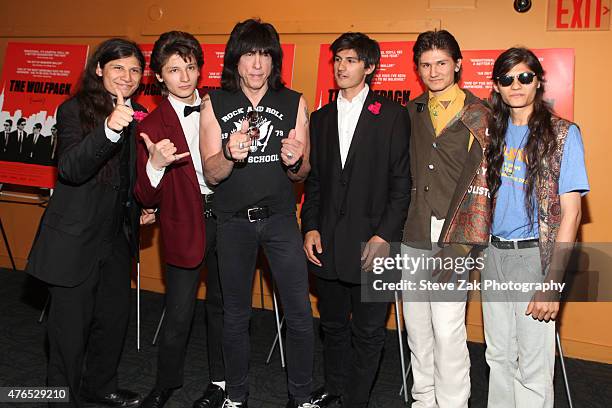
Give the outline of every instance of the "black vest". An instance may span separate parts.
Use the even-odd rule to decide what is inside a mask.
[[[245,160],[235,163],[231,174],[216,187],[214,205],[217,215],[222,218],[230,216],[237,212],[253,206],[266,206],[274,213],[292,213],[296,211],[296,202],[292,182],[288,177],[280,156],[281,142],[295,126],[300,94],[287,88],[276,91],[269,88],[256,108],[259,118],[257,125],[260,135],[255,151],[251,151]],[[212,90],[210,96],[216,118],[221,128],[222,145],[224,149],[230,134],[238,131],[247,113],[253,109],[249,100],[242,91],[232,92],[221,90]]]

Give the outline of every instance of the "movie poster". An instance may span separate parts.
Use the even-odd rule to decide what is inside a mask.
[[[223,63],[225,44],[202,44],[202,48],[204,56],[204,64],[198,84],[198,88],[213,89],[220,87],[221,75],[223,67]],[[155,77],[149,66],[151,53],[153,48],[153,44],[144,44],[139,45],[145,56],[146,64],[146,68],[139,88],[135,95],[136,100],[150,112],[158,105],[161,98],[161,90]],[[283,44],[283,67],[281,75],[288,87],[291,87],[292,82],[295,48],[295,44]]]
[[[56,159],[55,155],[57,143],[56,114],[58,106],[72,94],[86,62],[88,49],[87,45],[36,44],[31,43],[9,43],[7,47],[2,74],[0,100],[0,122],[3,126],[0,136],[0,183],[6,183],[50,188],[54,188],[56,177]]]
[[[420,82],[414,66],[412,49],[414,42],[380,42],[381,56],[380,67],[372,82],[372,90],[403,105],[423,92],[424,88]],[[535,54],[539,57],[545,71],[545,99],[550,102],[557,115],[573,121],[574,70],[574,49],[534,49]],[[463,50],[463,70],[460,86],[471,91],[477,96],[484,99],[489,97],[492,86],[491,75],[494,61],[504,50]],[[329,49],[329,44],[322,44],[320,50],[315,105],[316,109],[336,99],[338,91],[334,83],[332,54]]]

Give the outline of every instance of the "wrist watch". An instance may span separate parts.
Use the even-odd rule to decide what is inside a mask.
[[[230,161],[234,162],[235,160],[232,155],[229,149],[228,142],[229,144],[229,140],[223,147],[223,149],[222,149],[224,157],[229,161]]]
[[[301,158],[295,163],[291,166],[288,167],[288,170],[295,174],[297,174],[299,171],[303,162],[303,157],[299,157]]]

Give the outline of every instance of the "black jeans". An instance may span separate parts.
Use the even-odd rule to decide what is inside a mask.
[[[85,281],[74,287],[49,286],[51,298],[47,326],[49,346],[49,357],[47,375],[47,386],[69,386],[70,402],[65,404],[49,404],[55,406],[82,407],[81,393],[91,397],[98,397],[117,391],[117,370],[127,331],[130,311],[130,278],[131,260],[128,243],[123,234],[119,233],[104,240],[99,248],[99,261]]]
[[[161,388],[176,388],[183,385],[185,355],[193,318],[197,291],[199,286],[201,265],[192,269],[182,268],[168,264],[166,270],[166,292],[165,297],[166,313],[161,333],[158,357],[157,382],[156,387]],[[206,291],[207,345],[210,377],[210,381],[224,381],[224,370],[222,350],[223,306],[219,277],[216,247],[216,224],[215,217],[206,218],[206,240],[205,263],[207,268]]]
[[[332,394],[343,396],[344,405],[353,408],[366,408],[379,364],[386,334],[385,326],[389,303],[383,302],[361,302],[361,285],[332,280],[317,278],[316,284],[319,301],[320,322],[324,337],[325,389]]]
[[[280,295],[287,325],[287,365],[289,393],[300,403],[308,401],[311,391],[312,383],[314,335],[312,314],[308,291],[308,276],[302,238],[294,214],[275,214],[266,219],[251,223],[247,219],[234,217],[221,222],[218,227],[218,250],[221,280],[224,299],[224,320],[223,343],[226,372],[226,389],[230,398],[237,401],[244,401],[248,396],[248,371],[250,351],[249,326],[252,298],[252,285],[259,244],[263,247],[270,265],[271,271]]]

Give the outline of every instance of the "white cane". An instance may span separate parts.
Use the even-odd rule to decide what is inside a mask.
[[[282,368],[285,368],[285,364],[283,344],[281,332],[282,328],[280,320],[277,300],[275,292],[273,286],[273,300],[275,315],[276,326],[277,330],[278,342]]]
[[[400,355],[402,378],[403,385],[400,391],[400,396],[403,390],[404,400],[405,404],[408,404],[407,376],[410,369],[410,365],[406,370],[405,363],[403,345],[401,325],[400,318],[400,303],[397,291],[394,292],[395,300],[395,308],[396,322]]]
[[[139,249],[138,247],[138,251],[137,272],[137,350],[140,350],[140,289],[141,285],[140,276],[140,256]]]

